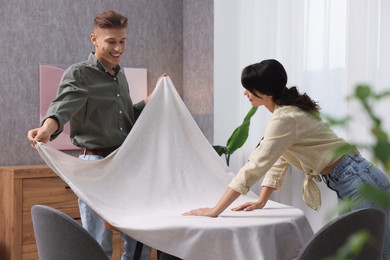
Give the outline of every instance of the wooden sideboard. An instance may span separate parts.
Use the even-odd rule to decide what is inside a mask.
[[[15,260],[38,259],[38,255],[33,230],[31,214],[31,207],[36,204],[41,204],[50,206],[58,209],[79,221],[80,219],[77,198],[70,188],[51,169],[45,165],[39,165],[35,166],[10,166],[0,167],[0,260]],[[112,259],[119,259],[123,248],[123,244],[118,233],[115,232],[113,240],[114,251]]]

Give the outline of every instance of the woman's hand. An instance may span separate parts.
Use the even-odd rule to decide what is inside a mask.
[[[182,214],[185,216],[202,216],[213,217],[217,217],[218,215],[217,213],[216,215],[214,208],[197,208],[199,209],[194,209],[188,212]]]
[[[217,203],[213,208],[202,208],[194,209],[190,211],[183,214],[185,216],[200,216],[217,217],[234,201],[241,195],[237,192],[230,188],[228,188]]]
[[[264,208],[264,207],[269,199],[269,198],[275,189],[275,188],[264,186],[261,189],[259,199],[255,202],[248,202],[236,207],[231,210],[236,211],[251,211],[256,209],[260,209]]]
[[[265,204],[258,201],[254,202],[247,202],[241,205],[231,209],[233,210],[231,211],[251,211],[257,209],[261,209],[263,208]]]

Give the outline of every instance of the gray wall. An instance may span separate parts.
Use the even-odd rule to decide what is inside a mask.
[[[124,1],[82,0],[30,0],[0,0],[0,112],[0,165],[26,165],[43,163],[36,151],[27,143],[26,134],[28,130],[39,125],[39,115],[38,68],[39,64],[71,64],[85,59],[93,48],[89,40],[93,17],[98,13],[106,9],[116,10],[129,18],[126,53],[121,62],[121,66],[148,68],[148,92],[152,91],[157,78],[162,72],[167,72],[207,138],[212,141],[213,125],[212,117],[213,109],[212,85],[213,57],[213,0],[130,0]]]
[[[214,56],[213,47],[214,43],[213,39],[214,31],[214,15],[213,0],[184,0],[183,21],[183,72],[184,78],[183,98],[196,121],[207,138],[212,143],[214,134],[213,129],[213,114],[214,109],[213,104],[214,100],[213,93],[213,64]]]

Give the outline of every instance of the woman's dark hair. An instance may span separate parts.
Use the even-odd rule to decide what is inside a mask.
[[[256,95],[256,91],[269,96],[272,96],[274,102],[280,106],[290,105],[295,106],[307,112],[318,112],[320,108],[317,103],[310,98],[306,93],[300,94],[296,87],[286,88],[287,80],[287,74],[282,64],[276,60],[270,59],[250,65],[243,69],[241,77],[241,82],[244,88],[254,95]]]

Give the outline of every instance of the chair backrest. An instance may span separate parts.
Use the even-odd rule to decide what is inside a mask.
[[[33,226],[40,260],[47,260],[60,259],[67,260],[71,259],[84,260],[109,260],[102,248],[94,238],[76,221],[67,215],[60,211],[51,207],[42,205],[34,205],[31,210],[32,214]]]
[[[362,230],[366,230],[371,235],[369,243],[365,243],[363,248],[357,258],[354,259],[370,260],[381,259],[384,238],[385,222],[385,214],[380,210],[370,208],[372,209],[363,209],[351,212],[341,216],[332,221],[318,231],[303,249],[298,257],[299,260],[323,259],[327,257],[335,255],[340,248],[345,245],[346,242],[351,235]]]

